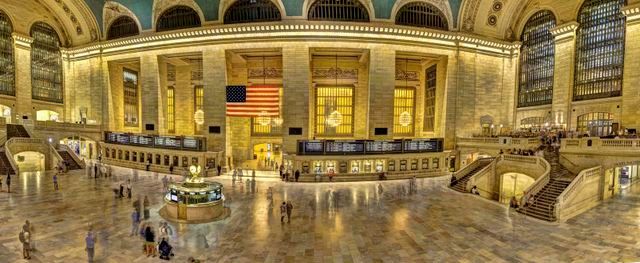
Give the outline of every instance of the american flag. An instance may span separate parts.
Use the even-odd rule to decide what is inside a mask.
[[[227,116],[240,117],[276,116],[279,116],[279,109],[280,87],[273,85],[254,85],[250,86],[226,86],[226,112]]]

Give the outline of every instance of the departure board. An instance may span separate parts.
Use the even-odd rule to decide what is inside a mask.
[[[360,153],[360,154],[364,153],[364,141],[326,141],[325,145],[327,154],[349,154]]]
[[[367,141],[363,140],[318,140],[308,141],[304,140],[298,141],[298,154],[303,155],[316,155],[320,154],[331,155],[346,155],[369,154],[409,153],[428,152],[443,152],[443,139],[439,138],[433,139],[405,139],[378,141],[371,140]]]
[[[402,152],[402,141],[367,141],[366,147],[366,151],[369,153],[395,153]]]

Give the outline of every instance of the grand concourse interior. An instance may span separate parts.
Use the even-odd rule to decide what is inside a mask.
[[[637,244],[640,240],[638,171],[640,155],[640,0],[88,0],[0,0],[0,212],[0,262],[305,262],[433,262],[466,261],[501,262],[640,261]]]

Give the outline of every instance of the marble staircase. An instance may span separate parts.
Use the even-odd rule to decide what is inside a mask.
[[[4,151],[0,151],[0,175],[4,176],[5,175],[8,173],[13,174],[15,174],[15,172],[5,152]]]
[[[452,183],[449,187],[459,192],[463,193],[467,193],[466,187],[467,183],[471,177],[488,165],[492,162],[481,162],[478,166],[474,168],[470,171],[460,178],[457,178],[456,181]]]
[[[6,139],[8,140],[15,137],[26,138],[30,138],[30,136],[28,132],[25,128],[24,126],[17,124],[7,124],[7,135]]]
[[[75,170],[82,169],[82,168],[66,150],[58,150],[57,152],[67,164],[68,170]]]

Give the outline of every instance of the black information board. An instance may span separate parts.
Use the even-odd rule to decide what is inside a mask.
[[[443,152],[443,139],[439,138],[433,139],[416,139],[376,141],[372,140],[367,141],[361,140],[316,140],[310,141],[304,140],[298,141],[298,155],[346,155],[369,154],[407,153],[434,152]]]
[[[109,132],[105,132],[104,139],[106,143],[127,145],[157,148],[175,149],[179,150],[198,151],[206,151],[206,138],[194,137],[168,136],[149,135]]]

